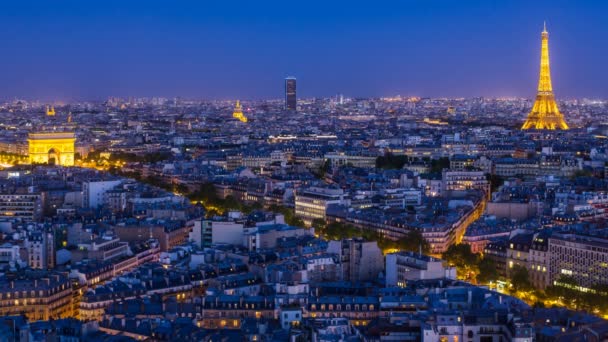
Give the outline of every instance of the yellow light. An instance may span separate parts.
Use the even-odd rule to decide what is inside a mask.
[[[569,128],[558,108],[552,89],[549,60],[548,33],[545,28],[541,35],[541,54],[540,73],[538,87],[538,91],[534,105],[522,127],[522,130],[533,129],[557,130],[556,129],[568,130]]]

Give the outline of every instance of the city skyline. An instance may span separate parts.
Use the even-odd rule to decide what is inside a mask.
[[[315,5],[284,8],[275,3],[251,4],[237,2],[229,6],[187,3],[172,7],[150,2],[143,6],[137,2],[122,5],[112,2],[81,4],[72,3],[48,4],[41,2],[37,6],[25,7],[21,4],[3,4],[2,33],[7,53],[0,56],[0,62],[6,66],[0,92],[2,98],[33,98],[63,100],[96,100],[112,96],[152,97],[156,96],[216,99],[259,99],[280,98],[283,90],[281,80],[290,75],[296,76],[301,83],[298,97],[325,97],[340,93],[353,97],[373,97],[397,95],[431,97],[534,97],[531,87],[536,83],[536,35],[545,19],[552,32],[553,66],[557,98],[604,98],[605,88],[601,81],[608,72],[602,68],[601,56],[605,47],[591,43],[600,40],[608,31],[601,21],[601,3],[589,2],[597,6],[592,9],[560,2],[511,3],[488,4],[471,1],[456,5],[441,1],[432,4],[416,2],[390,3],[370,9],[338,2],[323,6],[321,12],[313,16]]]
[[[589,1],[505,1],[391,0],[374,3],[303,1],[118,1],[117,0],[0,2],[0,68],[0,284],[0,341],[296,341],[335,342],[394,341],[449,342],[608,341],[608,96],[604,14],[608,4]]]

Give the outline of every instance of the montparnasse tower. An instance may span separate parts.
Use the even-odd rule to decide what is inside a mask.
[[[548,35],[545,24],[541,37],[541,53],[540,74],[536,99],[533,107],[522,127],[522,130],[532,129],[547,130],[558,130],[556,129],[566,130],[570,128],[566,123],[563,116],[560,112],[556,103],[552,88],[549,59]]]

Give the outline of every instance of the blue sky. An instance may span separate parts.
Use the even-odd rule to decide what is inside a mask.
[[[181,96],[189,98],[281,98],[284,76],[297,76],[299,96],[327,96],[338,94],[366,97],[398,94],[424,96],[534,96],[538,73],[542,24],[546,19],[550,35],[550,48],[554,89],[558,98],[586,97],[608,98],[607,67],[608,1],[450,1],[428,0],[364,1],[159,1],[96,1],[48,1],[0,1],[0,71],[0,99],[35,98],[63,100],[102,99],[108,96]]]

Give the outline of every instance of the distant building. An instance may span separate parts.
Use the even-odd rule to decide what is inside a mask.
[[[0,194],[0,217],[14,217],[32,221],[40,218],[42,214],[42,210],[41,195],[38,193],[29,192],[27,193],[4,193]]]
[[[265,224],[255,227],[249,228],[245,233],[245,241],[246,247],[250,250],[269,249],[276,248],[278,239],[312,235],[310,230],[303,228],[291,226],[284,224]]]
[[[295,214],[303,220],[306,224],[310,225],[314,219],[320,219],[325,220],[328,206],[332,204],[345,204],[345,195],[343,189],[338,189],[314,187],[311,187],[306,189],[298,189],[295,193]]]
[[[469,169],[473,167],[477,159],[475,156],[472,156],[460,154],[454,154],[450,159],[450,169],[455,170],[461,171]]]
[[[325,158],[331,163],[331,166],[335,168],[343,166],[348,166],[366,168],[374,168],[376,164],[377,154],[363,154],[359,153],[357,154],[341,152],[330,152],[325,154]]]
[[[517,266],[527,268],[528,264],[530,249],[534,237],[534,233],[522,233],[514,236],[510,239],[506,250],[507,254],[507,275],[511,275],[514,267]]]
[[[456,269],[445,264],[443,260],[429,256],[413,252],[398,252],[386,254],[386,287],[395,286],[405,287],[408,280],[418,280],[439,279],[443,278],[456,279]]]
[[[81,243],[78,245],[79,249],[73,253],[73,258],[80,260],[85,259],[89,259],[108,262],[125,257],[130,253],[128,243],[120,241],[120,239],[110,237],[108,238],[98,238],[87,243]]]
[[[239,246],[244,244],[244,226],[242,222],[224,221],[219,221],[199,219],[195,221],[189,236],[189,240],[195,242],[196,245],[202,248],[209,247],[214,244],[230,244]]]
[[[296,77],[287,77],[285,80],[285,109],[295,111],[297,108],[296,81]]]
[[[12,315],[24,315],[31,321],[56,319],[70,317],[74,316],[72,304],[72,286],[67,276],[57,273],[45,274],[47,273],[34,273],[26,274],[23,278],[12,280],[5,278],[0,278],[0,316],[6,317]]]
[[[352,281],[371,281],[377,279],[379,273],[383,271],[384,267],[384,259],[382,252],[378,246],[376,241],[367,241],[358,238],[344,239],[340,241],[330,241],[326,252],[337,254],[342,262],[342,276],[343,280]]]
[[[109,181],[91,181],[83,182],[83,207],[88,208],[96,209],[104,203],[104,197],[105,193],[111,190],[115,187],[121,183],[121,180],[111,180]]]
[[[28,255],[28,263],[31,268],[36,269],[51,269],[55,267],[55,245],[53,232],[39,231],[29,232],[25,241],[25,245]]]
[[[445,170],[442,172],[443,188],[443,192],[447,193],[455,191],[462,191],[475,189],[484,191],[484,193],[489,197],[490,189],[490,185],[483,171],[446,170]]]
[[[499,239],[491,242],[486,245],[483,252],[484,254],[484,258],[487,258],[491,260],[495,263],[497,272],[500,277],[506,277],[507,261],[507,250],[508,242],[506,239],[502,240]]]
[[[608,239],[602,237],[581,235],[580,234],[568,233],[558,234],[554,233],[548,240],[548,247],[550,278],[552,284],[559,280],[561,276],[568,276],[574,278],[582,290],[591,288],[594,284],[608,284]]]
[[[531,282],[536,288],[543,289],[549,285],[550,285],[549,272],[550,267],[549,262],[548,246],[549,240],[548,235],[543,232],[535,234],[535,236],[529,249],[529,278]]]

